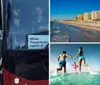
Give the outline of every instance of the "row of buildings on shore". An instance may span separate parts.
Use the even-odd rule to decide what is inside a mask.
[[[78,17],[76,17],[75,16],[74,21],[100,21],[100,10],[96,11],[92,11],[91,13],[87,12],[86,12],[83,14],[78,14]]]

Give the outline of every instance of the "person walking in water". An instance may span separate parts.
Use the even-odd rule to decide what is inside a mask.
[[[57,68],[57,74],[59,70],[60,72],[62,69],[63,67],[64,69],[64,73],[66,73],[66,59],[65,61],[66,57],[72,58],[73,60],[73,57],[68,55],[65,50],[64,52],[63,50],[63,52],[60,56],[59,54],[58,61],[59,68]]]
[[[86,64],[86,63],[83,51],[82,47],[80,47],[78,51],[78,53],[74,59],[73,57],[74,61],[77,57],[79,58],[78,61],[79,68],[79,72],[81,72],[81,64],[83,64],[86,68],[87,66],[89,73],[91,70],[88,64]]]

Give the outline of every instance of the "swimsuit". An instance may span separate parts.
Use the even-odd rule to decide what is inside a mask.
[[[64,60],[59,60],[59,63],[58,63],[60,67],[63,67],[61,66],[66,67],[66,61]]]
[[[78,65],[73,64],[72,66],[74,69],[78,68]]]
[[[82,56],[79,56],[80,59],[84,59],[86,57]]]

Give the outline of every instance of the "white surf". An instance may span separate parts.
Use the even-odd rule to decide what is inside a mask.
[[[92,75],[100,75],[100,73],[95,71],[94,72],[92,71],[89,73]]]

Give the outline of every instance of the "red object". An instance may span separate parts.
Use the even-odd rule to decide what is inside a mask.
[[[15,75],[9,72],[4,68],[3,71],[3,75],[4,85],[49,85],[49,81],[47,80],[34,80],[36,81],[32,80],[34,81],[30,80],[27,80],[21,77]],[[19,84],[15,84],[14,81],[15,78],[19,78],[20,80]]]
[[[74,69],[78,68],[78,65],[73,64],[72,66]]]

